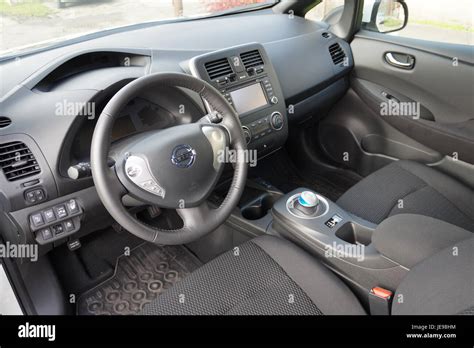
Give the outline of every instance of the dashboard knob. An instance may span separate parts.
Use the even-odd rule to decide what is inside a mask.
[[[276,96],[272,96],[270,100],[272,104],[277,104],[279,100],[278,99]]]
[[[247,145],[251,142],[252,136],[250,131],[248,127],[244,126],[242,128],[245,140]]]
[[[270,122],[273,129],[277,130],[281,130],[283,127],[283,117],[281,113],[279,112],[274,112],[271,116]]]

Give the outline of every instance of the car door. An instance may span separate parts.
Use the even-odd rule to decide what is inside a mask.
[[[465,175],[473,174],[470,164],[474,164],[474,59],[472,18],[473,2],[461,0],[455,2],[437,1],[404,1],[384,0],[380,1],[366,0],[362,17],[361,29],[352,40],[351,47],[354,60],[354,69],[351,76],[351,88],[320,125],[319,134],[321,143],[327,154],[336,161],[366,175],[396,159],[409,159],[432,165],[440,165],[455,172],[464,171]],[[398,32],[390,30],[397,25],[382,7],[407,11],[409,15],[405,28]]]

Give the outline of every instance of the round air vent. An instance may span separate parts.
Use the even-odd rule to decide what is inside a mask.
[[[331,38],[331,34],[327,32],[323,32],[321,35],[325,38],[327,39]]]
[[[9,126],[11,123],[12,122],[10,118],[4,116],[0,116],[0,128],[3,128]]]

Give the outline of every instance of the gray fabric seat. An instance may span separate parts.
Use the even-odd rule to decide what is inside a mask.
[[[142,310],[142,315],[304,315],[339,314],[362,315],[366,313],[354,295],[345,284],[317,260],[290,242],[273,236],[263,236],[252,240],[231,251],[225,253],[195,271],[161,295]],[[392,309],[393,315],[440,314],[444,315],[465,314],[474,314],[474,236],[449,246],[416,265],[402,281],[395,293]]]
[[[277,315],[365,314],[364,310],[354,295],[344,283],[323,265],[304,251],[288,241],[273,236],[264,236],[252,240],[220,256],[206,264],[172,287],[143,309],[142,315]]]
[[[346,192],[337,202],[344,209],[366,220],[378,224],[388,217],[394,215],[404,213],[423,215],[439,219],[461,227],[474,233],[474,189],[465,186],[451,177],[425,165],[410,161],[398,161],[392,163],[368,176]]]
[[[474,315],[474,236],[449,246],[415,266],[407,275],[397,289],[394,298],[392,309],[392,315]]]

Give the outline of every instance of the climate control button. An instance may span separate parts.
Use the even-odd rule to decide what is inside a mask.
[[[283,128],[283,124],[284,122],[282,114],[279,112],[273,112],[271,116],[270,123],[273,129],[277,130],[281,130]]]

